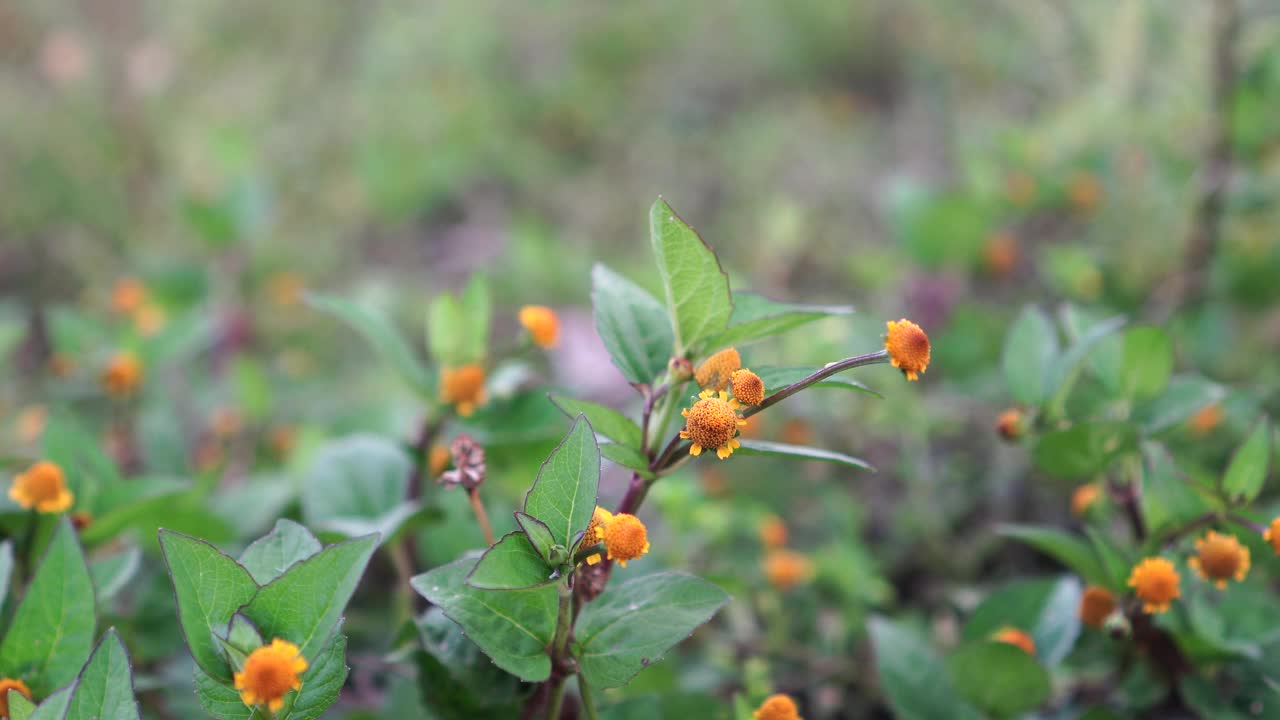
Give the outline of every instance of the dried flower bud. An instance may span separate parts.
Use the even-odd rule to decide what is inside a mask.
[[[484,449],[472,438],[466,434],[461,434],[452,441],[450,448],[454,469],[441,474],[437,481],[447,486],[460,485],[468,490],[476,488],[484,482],[486,471]]]

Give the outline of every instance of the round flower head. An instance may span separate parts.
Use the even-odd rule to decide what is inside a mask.
[[[1015,441],[1022,437],[1025,431],[1025,425],[1023,421],[1023,415],[1021,411],[1017,409],[1007,409],[998,416],[996,427],[998,434],[1004,439],[1008,441]]]
[[[775,549],[786,545],[788,537],[788,530],[782,519],[775,515],[767,515],[759,526],[759,533],[761,540],[765,547]]]
[[[603,525],[603,540],[606,547],[608,559],[618,561],[619,565],[625,568],[628,561],[641,557],[648,552],[650,547],[645,526],[638,518],[631,514],[621,513],[608,518]]]
[[[1264,540],[1271,544],[1277,555],[1280,555],[1280,517],[1276,517],[1271,522],[1263,534]]]
[[[1214,402],[1197,411],[1187,422],[1188,427],[1192,434],[1199,437],[1203,437],[1211,433],[1224,419],[1224,413],[1220,404]]]
[[[764,399],[765,388],[760,377],[748,369],[741,369],[731,373],[731,386],[734,398],[744,405],[753,406],[759,405]]]
[[[797,552],[783,549],[777,549],[769,551],[764,560],[763,567],[766,578],[770,584],[781,590],[788,590],[807,580],[812,575],[812,563],[807,557]]]
[[[308,663],[300,654],[299,648],[295,644],[276,638],[269,644],[255,649],[248,657],[241,672],[234,673],[234,688],[240,691],[242,701],[246,706],[265,705],[274,713],[283,707],[283,698],[289,691],[300,689],[302,685],[300,675],[308,669]]]
[[[56,513],[65,511],[73,504],[74,495],[66,486],[63,470],[53,462],[41,461],[30,467],[27,471],[16,476],[9,490],[9,497],[25,509],[33,508],[42,513]]]
[[[8,703],[10,690],[15,690],[21,694],[29,700],[33,699],[29,687],[22,680],[12,678],[4,677],[0,679],[0,718],[6,718],[10,717]]]
[[[1166,612],[1170,607],[1171,601],[1180,597],[1179,576],[1172,562],[1162,557],[1150,557],[1143,560],[1133,568],[1127,584],[1134,589],[1137,596],[1143,603],[1143,611],[1149,614]]]
[[[727,459],[740,444],[736,437],[739,426],[745,424],[737,412],[739,405],[737,401],[729,399],[726,392],[720,390],[718,397],[712,390],[705,390],[699,395],[700,399],[690,408],[682,410],[682,414],[686,419],[686,426],[680,433],[680,437],[691,440],[690,454],[695,456],[700,455],[704,448],[715,448],[719,459]]]
[[[146,289],[137,279],[125,278],[117,281],[112,290],[111,302],[112,310],[121,315],[128,315],[140,308],[146,299]]]
[[[1241,545],[1235,536],[1222,534],[1211,530],[1194,543],[1199,555],[1189,559],[1188,564],[1202,579],[1212,582],[1220,589],[1225,588],[1228,580],[1244,581],[1250,567],[1250,554],[1248,548]]]
[[[741,358],[736,348],[727,348],[716,353],[705,360],[695,371],[695,378],[701,388],[719,391],[724,390],[728,387],[733,373],[741,368]]]
[[[991,636],[992,640],[1012,645],[1021,649],[1029,655],[1034,656],[1036,650],[1033,638],[1025,632],[1017,628],[1010,626],[1005,626],[1000,629]]]
[[[140,361],[133,355],[129,353],[117,353],[107,364],[102,373],[101,379],[104,387],[109,394],[115,397],[122,398],[131,395],[137,388],[141,382],[143,369]]]
[[[886,323],[888,331],[885,342],[885,349],[889,352],[891,366],[901,370],[908,381],[918,380],[918,374],[925,372],[930,360],[930,345],[927,335],[918,325],[906,319],[902,319],[896,322],[890,321]]]
[[[519,322],[529,333],[534,343],[543,348],[550,348],[555,346],[558,340],[560,331],[559,319],[556,313],[548,307],[531,305],[522,307],[519,313]]]
[[[442,367],[439,385],[440,401],[455,405],[459,414],[465,417],[470,416],[478,406],[486,401],[485,383],[486,375],[484,368],[475,362],[454,368]]]
[[[1082,516],[1095,504],[1101,495],[1102,491],[1100,486],[1095,483],[1087,483],[1076,488],[1072,495],[1071,502],[1071,512],[1077,517]]]
[[[1093,585],[1086,587],[1082,595],[1078,613],[1081,620],[1085,625],[1096,628],[1102,628],[1107,618],[1115,611],[1117,604],[1115,596],[1105,588]]]
[[[592,518],[585,532],[581,545],[587,547],[599,544],[605,541],[604,528],[615,516],[608,511],[598,506],[594,510]],[[594,565],[600,562],[601,558],[600,554],[596,553],[585,558],[588,565]]]
[[[788,696],[784,694],[776,694],[767,698],[753,714],[754,720],[803,720],[799,715],[796,703]]]

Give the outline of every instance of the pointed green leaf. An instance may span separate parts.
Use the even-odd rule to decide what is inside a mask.
[[[1132,565],[1131,560],[1125,557],[1118,548],[1095,527],[1087,526],[1085,531],[1091,542],[1107,579],[1103,584],[1114,592],[1124,592]]]
[[[114,461],[103,451],[97,438],[72,417],[63,413],[59,413],[50,419],[42,437],[45,458],[57,464],[63,469],[69,489],[75,494],[76,509],[90,509],[96,514],[101,511],[98,501],[100,495],[109,488],[120,483],[122,478]]]
[[[808,377],[821,369],[820,367],[798,366],[790,367],[764,367],[751,369],[761,378],[768,395]],[[881,398],[881,394],[860,382],[838,375],[829,377],[810,386],[811,387],[842,388],[863,392]]]
[[[982,716],[961,699],[947,675],[945,665],[934,648],[927,643],[915,632],[884,618],[873,617],[868,626],[875,657],[875,664],[882,688],[896,717],[902,720],[977,720]]]
[[[646,291],[603,265],[597,264],[592,271],[592,299],[596,328],[616,367],[630,383],[651,383],[665,371],[674,343],[670,321],[663,306]]]
[[[567,547],[572,546],[575,534],[585,530],[593,514],[596,503],[600,468],[600,453],[591,424],[584,416],[579,416],[568,433],[542,465],[535,482],[525,498],[524,512],[544,522],[551,530],[557,542]]]
[[[303,685],[301,689],[286,696],[286,705],[277,716],[278,720],[312,720],[320,717],[338,698],[349,671],[346,661],[347,638],[339,630],[335,632],[316,657],[307,657],[309,666],[302,676]]]
[[[557,544],[553,534],[546,524],[535,518],[522,512],[516,511],[514,515],[517,522],[542,560],[550,565],[551,548]]]
[[[664,200],[658,199],[652,207],[650,214],[651,241],[665,289],[667,307],[674,336],[676,355],[698,348],[700,341],[714,337],[726,329],[733,310],[728,278],[722,269],[714,252],[693,229],[684,222]]]
[[[431,699],[431,708],[441,716],[441,720],[458,720],[489,717],[497,718],[518,717],[521,694],[521,681],[494,664],[464,633],[461,627],[446,616],[439,607],[431,607],[417,621],[421,651],[418,655],[418,681],[422,695]]]
[[[487,347],[491,314],[490,292],[487,277],[481,273],[476,273],[471,278],[461,297],[460,307],[463,321],[462,331],[461,361],[466,362],[482,362],[487,355]]]
[[[1166,530],[1171,530],[1191,521],[1209,510],[1209,504],[1196,491],[1189,480],[1180,472],[1166,448],[1156,443],[1144,443],[1144,469],[1141,502],[1142,515],[1152,536],[1159,535]]]
[[[1048,432],[1038,438],[1033,451],[1033,457],[1038,467],[1047,474],[1062,478],[1078,478],[1089,477],[1103,471],[1116,459],[1134,450],[1137,440],[1135,428],[1128,423],[1116,422],[1078,423],[1067,429]]]
[[[523,531],[517,530],[502,537],[484,553],[466,578],[466,584],[478,589],[501,590],[512,590],[532,588],[548,583],[555,579],[555,571],[544,561]]]
[[[140,717],[137,703],[134,697],[132,673],[126,649],[114,629],[109,629],[103,636],[81,673],[72,693],[68,709],[65,716],[66,720],[136,720]]]
[[[1047,527],[1027,525],[1006,524],[998,527],[997,532],[1003,536],[1016,539],[1052,557],[1088,581],[1097,584],[1108,584],[1108,577],[1092,547],[1086,540],[1058,529]]]
[[[384,540],[418,508],[406,506],[408,479],[412,466],[411,460],[401,447],[383,438],[372,435],[355,435],[344,438],[325,446],[317,453],[303,480],[303,515],[307,523],[315,528],[334,529],[346,527],[387,529]]]
[[[1144,399],[1154,397],[1160,394],[1168,384],[1171,376],[1174,362],[1173,344],[1168,335],[1157,327],[1136,327],[1126,331],[1123,336],[1123,359],[1121,375],[1122,392],[1129,398]]]
[[[94,638],[95,612],[94,589],[87,565],[69,520],[65,518],[58,521],[54,534],[12,619],[8,632],[0,646],[0,675],[24,679],[36,697],[43,697],[72,681],[90,654]]]
[[[1011,396],[1019,403],[1027,405],[1038,405],[1049,397],[1048,370],[1058,357],[1059,345],[1057,333],[1049,317],[1037,307],[1028,305],[1024,308],[1007,336],[1002,357],[1003,374]]]
[[[180,622],[190,650],[197,664],[209,675],[223,682],[231,681],[231,673],[221,652],[212,639],[212,631],[224,629],[235,612],[254,597],[259,589],[249,572],[233,559],[202,540],[163,529],[160,533],[160,543],[174,587]]]
[[[827,317],[851,314],[854,310],[852,306],[825,306],[797,304],[778,302],[752,292],[733,292],[733,308],[728,327],[707,344],[707,348],[719,348],[740,345],[779,334]]]
[[[1098,345],[1124,326],[1126,319],[1120,315],[1093,324],[1056,358],[1048,368],[1045,383],[1045,398],[1061,399],[1069,390],[1086,360]]]
[[[583,673],[590,682],[600,687],[621,687],[648,665],[661,659],[665,653],[711,618],[731,599],[721,588],[694,576],[675,572],[663,572],[613,583],[598,599],[584,607],[575,626],[575,653]]]
[[[135,546],[120,552],[94,559],[90,565],[90,571],[96,592],[97,604],[104,605],[129,583],[138,570],[141,560],[141,551]]]
[[[1171,380],[1162,394],[1150,401],[1136,407],[1133,414],[1133,419],[1141,424],[1145,433],[1150,434],[1158,433],[1180,424],[1200,410],[1224,398],[1226,393],[1222,386],[1199,376],[1186,375],[1175,377]]]
[[[465,577],[475,563],[475,555],[468,555],[459,560],[413,578],[411,583],[415,590],[443,610],[446,616],[454,622],[501,668],[527,682],[540,682],[550,676],[550,660],[545,650],[553,638],[558,610],[558,596],[556,587],[549,585],[527,590],[502,591],[482,590],[465,585]]]
[[[320,552],[292,566],[282,575],[263,587],[242,611],[246,617],[255,623],[264,640],[282,638],[297,645],[305,658],[315,657],[335,632],[346,606],[379,542],[378,535],[369,535],[326,547]]]
[[[817,448],[765,441],[755,440],[740,440],[741,446],[736,452],[746,455],[769,455],[827,462],[868,470],[875,472],[875,468],[868,463],[858,458],[838,452]]]
[[[201,706],[212,716],[221,720],[250,720],[256,713],[244,704],[238,692],[231,685],[219,681],[211,677],[198,666],[194,666],[194,676],[197,696]]]
[[[1235,452],[1223,478],[1223,489],[1233,501],[1248,502],[1256,498],[1262,489],[1268,474],[1270,455],[1271,430],[1269,421],[1264,417],[1257,424],[1246,440]]]
[[[7,692],[9,715],[10,720],[29,720],[36,709],[36,705],[15,689],[12,689]]]
[[[277,578],[293,565],[321,551],[322,547],[319,541],[304,527],[288,519],[279,519],[269,534],[251,543],[242,553],[239,562],[252,576],[259,585],[264,585]]]
[[[596,433],[617,443],[633,448],[639,448],[641,444],[641,430],[638,425],[620,412],[601,405],[556,394],[549,394],[551,402],[572,420],[583,414],[587,417]]]
[[[1010,644],[988,640],[981,640],[962,647],[947,660],[947,670],[951,681],[965,698],[998,718],[1013,717],[1041,706],[1048,700],[1052,688],[1049,674],[1036,659],[1021,649]]]
[[[616,464],[634,471],[645,477],[653,477],[653,473],[649,468],[649,461],[640,451],[633,448],[615,443],[605,443],[600,445],[600,452],[603,457]]]
[[[433,398],[435,391],[428,372],[399,331],[383,318],[347,300],[337,297],[310,293],[306,296],[308,304],[317,309],[335,316],[360,334],[381,358],[391,366],[405,383],[422,397]]]
[[[57,691],[47,697],[27,716],[28,720],[64,720],[75,686],[69,686]]]

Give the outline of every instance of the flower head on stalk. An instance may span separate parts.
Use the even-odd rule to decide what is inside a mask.
[[[692,407],[682,410],[682,414],[686,419],[686,426],[679,434],[681,438],[691,440],[690,455],[698,456],[706,448],[715,448],[719,459],[727,459],[740,444],[736,437],[739,426],[746,424],[737,411],[739,407],[737,400],[729,399],[727,392],[721,391],[717,394],[708,389],[703,391]]]

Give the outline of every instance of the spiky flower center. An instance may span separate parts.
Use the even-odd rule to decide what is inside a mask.
[[[695,378],[701,388],[719,391],[727,388],[731,380],[733,373],[741,368],[741,358],[736,348],[727,348],[716,353],[705,360],[695,371]]]
[[[744,405],[754,406],[760,404],[764,398],[765,388],[760,377],[748,369],[740,369],[731,374],[731,385],[734,398]]]
[[[1164,558],[1154,557],[1143,559],[1132,571],[1127,585],[1133,588],[1137,597],[1144,602],[1144,613],[1163,613],[1169,609],[1171,601],[1180,596],[1179,576],[1172,562]]]
[[[1249,552],[1234,536],[1222,534],[1209,530],[1204,537],[1196,541],[1198,556],[1190,559],[1189,564],[1205,579],[1214,582],[1220,587],[1224,586],[1229,579],[1243,580],[1248,571],[1250,564]]]
[[[891,365],[900,369],[908,380],[913,381],[918,378],[918,374],[926,370],[930,360],[930,344],[926,333],[916,324],[906,319],[902,319],[896,322],[890,321],[886,323],[888,332],[884,345],[889,354]]]
[[[622,567],[626,567],[626,562],[640,557],[648,552],[650,545],[647,539],[647,531],[643,523],[632,514],[620,513],[603,523],[603,538],[609,559],[617,560]]]
[[[276,638],[270,644],[259,647],[249,655],[241,672],[234,673],[234,684],[236,689],[241,691],[241,700],[248,706],[264,704],[274,712],[282,707],[284,695],[291,690],[301,689],[300,675],[308,668],[307,661],[302,657],[297,646],[289,642]]]

